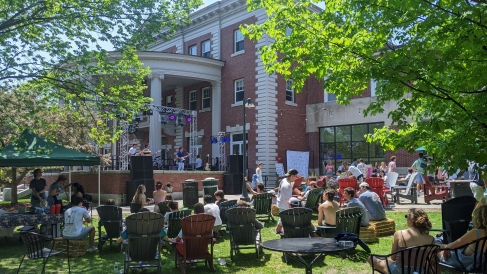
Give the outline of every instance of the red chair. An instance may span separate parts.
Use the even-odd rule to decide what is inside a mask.
[[[340,199],[340,207],[343,205],[344,197],[343,198],[344,189],[350,187],[356,190],[357,188],[357,183],[356,179],[348,178],[342,178],[338,180],[339,189],[338,191]]]
[[[321,188],[326,188],[326,176],[321,176],[317,182],[317,186]]]
[[[295,190],[301,187],[302,187],[302,183],[304,182],[304,177],[299,176],[299,177],[296,178],[293,184],[292,191],[294,197],[295,197],[299,196],[297,192],[295,192]],[[303,190],[304,192],[304,189]]]
[[[377,193],[381,200],[383,207],[386,207],[388,200],[386,195],[384,191],[384,181],[382,178],[376,177],[370,177],[372,178],[367,178],[365,181],[370,187],[373,192]]]

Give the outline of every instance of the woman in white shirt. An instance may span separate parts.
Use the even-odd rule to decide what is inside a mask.
[[[257,167],[256,170],[256,174],[258,175],[257,180],[257,184],[262,183],[263,185],[262,173],[262,169],[264,165],[262,162],[260,162]]]

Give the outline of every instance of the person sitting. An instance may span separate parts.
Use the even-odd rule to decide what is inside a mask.
[[[216,201],[216,205],[221,206],[221,203],[225,202],[228,200],[224,198],[224,192],[221,190],[217,190],[214,194]]]
[[[373,221],[382,220],[386,219],[386,214],[384,209],[380,198],[378,194],[372,191],[368,183],[361,183],[360,186],[361,193],[358,198],[364,205],[367,210],[368,214],[368,218]]]
[[[356,207],[360,207],[361,209],[362,216],[361,221],[361,226],[365,227],[369,225],[369,216],[365,207],[363,203],[355,197],[355,189],[350,187],[348,187],[344,189],[344,191],[343,195],[345,200],[348,201],[347,208]]]
[[[220,208],[214,202],[213,204],[213,199],[212,195],[206,194],[208,195],[204,195],[204,207],[205,213],[206,213],[215,217],[215,221],[213,231],[215,232],[221,230],[222,225],[222,221],[220,217]]]
[[[410,177],[411,177],[413,172],[413,168],[408,168],[408,174],[403,178],[398,179],[397,182],[399,186],[406,186],[409,181]]]
[[[196,203],[193,208],[195,216],[197,214],[204,214],[205,212],[204,205],[200,203]],[[183,237],[182,230],[183,229],[181,229],[177,237],[175,238],[174,239],[175,242],[181,242]],[[176,247],[176,248],[180,253],[184,253],[183,248],[181,244],[177,244]]]
[[[136,193],[133,198],[132,203],[136,204],[140,204],[143,209],[146,204],[146,194],[145,196],[146,189],[145,185],[142,184],[138,186],[137,189]],[[150,199],[149,202],[153,202],[153,199]]]
[[[396,231],[393,237],[393,241],[391,253],[408,248],[409,247],[426,245],[435,244],[435,239],[428,234],[432,227],[432,225],[427,215],[422,209],[411,208],[406,216],[408,229]],[[371,257],[368,258],[368,263],[381,273],[402,273],[402,258],[399,256],[392,255],[389,262],[383,259],[375,258],[371,259]],[[414,253],[409,256],[414,261]],[[409,273],[408,269],[407,267],[405,273]]]
[[[72,207],[66,210],[64,214],[65,220],[65,227],[63,231],[63,238],[70,240],[78,240],[82,239],[89,234],[89,247],[88,252],[93,252],[97,250],[97,249],[94,245],[95,230],[94,226],[83,227],[83,218],[88,224],[92,221],[87,210],[83,206],[83,198],[79,197],[74,197],[71,202]]]
[[[334,226],[336,225],[336,213],[339,209],[339,204],[333,200],[336,194],[335,190],[331,189],[327,189],[323,195],[324,200],[325,200],[318,208],[318,224],[319,226],[323,225]]]
[[[306,203],[307,198],[311,190],[317,188],[317,182],[315,181],[311,181],[313,182],[310,182],[306,192],[304,194],[301,192],[302,195],[298,195],[300,196],[290,198],[289,203],[298,206],[304,206]]]
[[[245,208],[249,207],[249,206],[245,200],[239,200],[237,203],[237,207],[240,208]],[[257,229],[262,229],[263,227],[263,223],[259,221],[256,218],[254,222],[254,227]]]
[[[124,226],[122,233],[121,233],[119,238],[117,238],[116,242],[119,244],[126,240],[128,240],[128,232],[126,226]],[[162,237],[164,241],[169,241],[169,239],[167,235],[166,229],[163,227],[161,231],[161,237]],[[141,208],[137,213],[150,212],[150,210],[146,208]]]
[[[158,181],[156,184],[156,189],[157,190],[153,191],[154,207],[154,212],[159,212],[159,206],[158,208],[159,203],[164,202],[167,195],[167,192],[164,190],[162,188],[163,185],[161,181]]]
[[[175,212],[177,212],[179,210],[178,207],[178,203],[174,201],[170,201],[168,204],[169,212],[166,212],[164,218],[165,223],[168,223],[169,221],[169,217],[170,213]]]
[[[167,194],[165,198],[165,201],[174,201],[174,200],[171,194]]]
[[[84,187],[80,184],[76,182],[75,182],[71,184],[73,195],[72,193],[71,200],[75,197],[80,197],[84,199],[85,199],[85,194]]]
[[[201,157],[200,159],[200,155],[197,155],[195,161],[195,170],[203,170],[203,163]]]
[[[476,242],[462,249],[452,250],[468,243],[487,236],[487,206],[483,205],[474,210],[472,217],[473,229],[469,231],[464,235],[455,241],[444,246],[445,250],[439,253],[439,257],[440,261],[449,265],[461,268],[465,267],[468,271],[479,267],[481,265],[474,265],[474,258],[476,255],[478,264],[483,261],[480,257],[486,252],[486,247],[483,251],[480,247],[477,254],[474,254]]]

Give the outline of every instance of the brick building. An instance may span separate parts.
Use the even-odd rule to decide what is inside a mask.
[[[310,151],[309,167],[311,172],[323,174],[324,163],[330,159],[337,167],[342,160],[350,161],[354,158],[364,158],[365,162],[388,162],[393,153],[385,152],[377,145],[366,143],[363,135],[385,125],[391,126],[387,116],[388,110],[396,108],[395,102],[386,103],[385,114],[364,118],[362,110],[375,99],[375,84],[373,80],[361,97],[353,99],[348,107],[336,104],[334,95],[323,90],[321,81],[310,78],[299,93],[292,90],[289,82],[279,75],[268,75],[259,57],[258,48],[271,42],[267,37],[255,43],[242,36],[239,25],[263,22],[267,18],[263,10],[248,12],[245,0],[222,0],[191,14],[192,23],[183,27],[168,41],[161,41],[150,46],[147,52],[139,52],[139,58],[147,66],[151,67],[153,74],[148,81],[149,88],[144,95],[152,97],[155,105],[168,106],[197,111],[197,136],[195,152],[201,155],[204,161],[213,162],[219,155],[219,146],[211,143],[212,138],[220,132],[225,132],[231,141],[225,144],[226,155],[242,154],[243,125],[243,100],[251,98],[256,107],[246,110],[246,127],[248,150],[248,166],[252,172],[260,161],[265,163],[263,174],[275,174],[275,164],[280,160],[286,166],[286,150]],[[130,143],[150,144],[153,151],[161,149],[164,158],[172,158],[179,146],[189,147],[189,125],[181,127],[171,123],[161,125],[157,114],[150,116],[144,116],[137,132]],[[398,154],[398,166],[410,166],[416,156],[403,151]]]

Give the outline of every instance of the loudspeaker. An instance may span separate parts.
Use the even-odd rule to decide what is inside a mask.
[[[228,170],[230,174],[243,174],[243,156],[241,155],[229,155],[228,158],[229,170]]]
[[[242,193],[243,175],[244,174],[225,174],[224,177],[224,190],[225,194],[229,194],[232,195],[236,194],[240,194]]]
[[[131,180],[149,179],[153,179],[152,157],[148,156],[134,156],[130,157],[130,166],[131,164],[130,172]]]
[[[137,187],[142,184],[145,185],[146,189],[146,193],[145,193],[147,198],[153,198],[153,192],[155,189],[154,179],[141,179],[137,180],[127,180],[126,183],[127,204],[129,206],[137,190]]]

